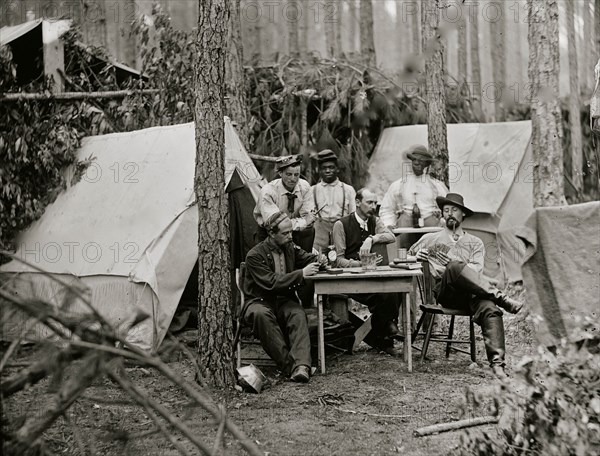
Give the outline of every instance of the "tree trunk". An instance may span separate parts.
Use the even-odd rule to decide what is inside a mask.
[[[467,21],[463,13],[458,24],[458,47],[457,51],[458,55],[458,76],[460,83],[465,83],[468,79],[467,56],[468,51],[467,42]]]
[[[225,114],[230,117],[233,122],[237,123],[237,131],[244,146],[248,148],[248,140],[250,135],[248,118],[247,91],[244,74],[243,65],[243,46],[241,34],[240,11],[240,0],[228,0],[231,12],[228,25],[227,36],[228,49],[226,61],[225,73],[226,95]]]
[[[325,31],[326,56],[330,58],[337,56],[337,52],[335,40],[335,11],[336,7],[335,0],[325,0],[324,7],[323,19]]]
[[[356,45],[357,29],[357,25],[359,22],[359,15],[356,3],[356,0],[348,0],[349,24],[348,44],[348,49],[349,53],[355,53],[357,49]]]
[[[339,0],[335,0],[334,3],[335,10],[334,11],[334,43],[336,51],[335,57],[339,57],[343,54],[342,37],[342,20],[343,1]]]
[[[478,6],[478,2],[471,2],[469,11],[470,35],[470,47],[471,69],[471,78],[472,86],[471,90],[474,97],[474,105],[478,108],[478,112],[482,113],[482,98],[481,75],[481,67],[479,49]]]
[[[596,45],[595,55],[600,57],[600,0],[595,0],[594,9],[594,15],[595,19],[594,21]],[[592,64],[595,65],[595,60],[594,58]]]
[[[583,0],[582,5],[583,31],[582,47],[580,50],[582,57],[582,67],[580,70],[582,75],[581,80],[581,85],[587,95],[590,91],[590,85],[591,77],[593,74],[593,66],[592,61],[594,60],[591,48],[592,38],[592,32],[591,21],[592,17],[591,4],[590,0]]]
[[[486,9],[490,15],[490,31],[492,44],[491,48],[492,66],[494,85],[495,89],[494,98],[494,103],[495,121],[500,121],[504,119],[504,104],[502,100],[502,94],[507,90],[506,85],[506,64],[505,41],[506,22],[505,19],[505,8],[503,2],[493,2],[489,4],[495,7]]]
[[[299,20],[301,20],[301,14],[307,14],[308,12],[301,9],[298,0],[289,0],[284,19],[287,23],[288,37],[288,52],[291,57],[299,57]]]
[[[229,244],[229,211],[227,195],[225,191],[224,96],[225,68],[230,0],[199,0],[199,13],[197,43],[198,49],[197,66],[198,70],[195,85],[195,112],[196,152],[195,191],[199,217],[198,235],[199,265],[199,306],[198,317],[199,323],[198,346],[199,364],[206,381],[216,386],[225,386],[234,384],[232,348],[233,336],[232,326]]]
[[[534,207],[556,206],[565,204],[562,140],[563,136],[561,114],[559,103],[559,33],[557,0],[547,0],[542,2],[535,0],[527,0],[528,12],[529,67],[528,71],[531,90],[532,146],[534,161]]]
[[[569,124],[571,136],[570,148],[571,158],[571,180],[578,197],[580,199],[583,188],[582,165],[582,129],[580,115],[580,98],[578,66],[576,45],[577,37],[575,30],[575,4],[571,1],[567,1],[566,10],[566,14],[568,38],[569,72],[570,89],[569,102]]]
[[[427,105],[428,143],[429,150],[433,153],[435,160],[432,168],[432,174],[448,183],[448,157],[446,115],[446,103],[443,64],[444,43],[439,32],[440,12],[445,5],[445,0],[423,0],[422,19],[422,43],[423,55],[427,56],[425,62],[426,99]]]
[[[407,15],[410,7],[411,15],[412,47],[412,52],[416,55],[421,52],[421,21],[420,14],[422,11],[421,5],[417,4],[413,2],[409,2],[407,6]]]
[[[373,26],[373,13],[372,0],[361,0],[359,5],[360,11],[360,50],[361,56],[366,65],[373,67],[376,65],[376,61]]]
[[[302,12],[302,16],[299,20],[298,28],[299,42],[299,53],[302,58],[306,58],[308,54],[308,40],[309,26],[311,14],[307,0],[301,0],[300,7]]]

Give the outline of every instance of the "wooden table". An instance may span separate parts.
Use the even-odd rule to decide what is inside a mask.
[[[395,234],[423,234],[440,231],[444,228],[437,226],[433,226],[431,227],[420,227],[418,228],[408,227],[395,228],[391,231]]]
[[[412,334],[410,322],[411,295],[416,289],[416,278],[422,276],[422,269],[408,270],[393,268],[386,266],[378,266],[375,271],[364,271],[360,268],[344,268],[344,272],[340,274],[319,273],[312,277],[317,295],[318,317],[319,321],[318,330],[318,353],[321,372],[326,373],[323,320],[323,302],[322,295],[333,294],[379,293],[401,293],[404,307],[403,317],[404,339],[403,353],[408,365],[408,371],[412,373],[412,359],[411,346]]]

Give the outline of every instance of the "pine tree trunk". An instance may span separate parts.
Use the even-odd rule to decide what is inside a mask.
[[[336,5],[334,0],[325,0],[324,7],[323,21],[325,30],[326,56],[330,58],[334,57],[337,53],[336,49],[335,36],[335,22],[334,17]]]
[[[247,89],[245,81],[243,66],[243,46],[241,34],[240,11],[240,0],[229,0],[230,14],[227,33],[228,50],[225,69],[226,83],[225,113],[233,122],[237,123],[237,131],[243,144],[248,148],[249,130],[247,96]]]
[[[595,51],[595,56],[600,56],[600,0],[595,0],[594,9],[594,21],[596,46]],[[595,65],[595,57],[592,64]]]
[[[482,98],[481,75],[481,67],[479,51],[478,2],[473,2],[469,11],[470,35],[470,47],[471,69],[472,94],[474,97],[474,104],[478,107],[478,112],[482,113]]]
[[[492,43],[491,50],[493,77],[496,90],[494,97],[494,103],[495,121],[500,121],[504,119],[504,104],[502,101],[502,94],[507,90],[506,85],[506,55],[505,51],[506,27],[505,15],[506,11],[503,2],[493,2],[494,8],[488,8],[488,11],[492,11],[490,21],[490,30]]]
[[[308,54],[308,40],[309,26],[311,14],[307,0],[300,0],[300,8],[302,12],[302,16],[299,20],[298,28],[299,42],[299,53],[302,58],[306,58]]]
[[[343,0],[335,0],[334,3],[335,10],[334,11],[334,21],[335,19],[334,28],[334,44],[336,52],[335,53],[335,57],[339,57],[343,54],[342,37],[342,20]]]
[[[542,2],[535,0],[527,0],[529,29],[528,33],[529,49],[529,67],[528,71],[531,91],[532,146],[534,161],[534,207],[556,206],[565,204],[562,140],[563,136],[561,114],[559,103],[559,33],[557,0],[546,0]]]
[[[225,152],[224,135],[224,86],[229,14],[229,0],[199,0],[199,13],[197,43],[198,48],[197,71],[195,86],[195,120],[196,148],[195,191],[199,217],[198,235],[199,263],[198,357],[201,370],[206,381],[216,386],[228,386],[234,383],[232,348],[233,336],[232,331],[231,292],[229,246],[229,210],[224,178],[225,170],[224,156]]]
[[[580,115],[580,101],[579,78],[577,54],[576,44],[577,40],[577,36],[575,30],[575,4],[571,1],[567,1],[566,9],[566,13],[568,40],[570,95],[569,96],[569,127],[571,135],[570,149],[571,157],[571,180],[578,197],[580,197],[583,189],[582,164],[582,129]]]
[[[300,52],[299,49],[299,22],[301,19],[301,14],[307,14],[307,11],[303,11],[300,6],[298,0],[289,0],[288,3],[287,14],[286,21],[288,33],[288,52],[291,57],[298,57]]]
[[[421,19],[420,14],[422,11],[421,5],[414,3],[409,2],[410,7],[413,8],[411,18],[412,44],[412,52],[416,55],[421,52]]]
[[[359,5],[360,11],[360,50],[361,56],[366,65],[373,67],[376,65],[376,61],[373,26],[373,13],[372,0],[361,0]]]
[[[457,48],[458,56],[458,76],[460,83],[466,82],[468,78],[467,57],[468,50],[467,43],[467,21],[463,13],[458,24],[458,50]]]
[[[444,43],[439,33],[440,11],[445,5],[445,0],[423,0],[422,18],[422,45],[423,53],[426,57],[425,68],[428,136],[428,147],[436,159],[432,167],[432,174],[448,183],[448,156],[446,114],[446,103],[443,62]]]
[[[582,57],[581,85],[587,95],[590,90],[591,75],[593,75],[593,66],[591,63],[594,59],[591,51],[592,35],[592,29],[591,25],[592,15],[590,0],[583,0],[582,5],[582,16],[584,24],[583,31],[582,47],[580,50]]]
[[[348,0],[349,10],[349,41],[348,51],[351,53],[355,53],[357,49],[356,45],[357,29],[357,24],[359,24],[359,13],[357,7],[356,0]]]

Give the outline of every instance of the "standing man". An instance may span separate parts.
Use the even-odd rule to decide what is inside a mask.
[[[390,228],[413,227],[413,210],[416,204],[420,212],[420,226],[438,226],[441,215],[436,203],[436,197],[445,195],[449,191],[442,182],[429,176],[427,171],[433,160],[433,156],[424,145],[414,145],[408,150],[406,155],[411,161],[411,171],[402,169],[402,177],[391,184],[382,201],[379,214],[385,226]],[[420,234],[401,234],[400,239],[400,246],[408,248],[420,238]]]
[[[309,332],[306,315],[295,294],[305,283],[305,279],[316,274],[319,268],[318,257],[308,253],[293,244],[292,240],[293,226],[292,222],[286,214],[278,212],[270,216],[264,224],[269,236],[249,252],[246,259],[246,268],[244,292],[248,304],[245,313],[245,320],[252,325],[254,334],[258,337],[267,354],[272,358],[285,375],[289,375],[292,381],[305,383],[309,381],[311,361]]]
[[[337,256],[337,267],[356,267],[361,266],[360,253],[370,253],[374,245],[395,242],[395,236],[375,215],[377,200],[376,195],[368,189],[364,188],[356,193],[356,211],[342,218],[333,225],[333,238]],[[365,340],[368,344],[393,356],[401,355],[394,347],[394,339],[400,336],[397,324],[399,308],[399,298],[397,293],[367,293],[350,295],[350,297],[368,306],[372,316],[372,328]]]
[[[356,193],[353,187],[340,181],[338,177],[338,159],[334,152],[328,148],[318,153],[319,174],[321,179],[317,184],[312,187],[314,203],[316,210],[315,233],[314,248],[324,250],[329,244],[329,233],[332,232],[334,223],[341,218],[355,211],[356,207],[355,203]]]
[[[263,224],[269,217],[278,212],[283,212],[291,219],[294,243],[306,251],[311,253],[314,239],[314,229],[313,225],[315,221],[314,208],[311,186],[306,180],[300,178],[300,159],[294,156],[286,156],[279,159],[276,165],[279,177],[270,182],[263,187],[254,210],[254,216],[259,226],[257,233],[257,243],[267,238],[268,234]]]
[[[511,298],[495,287],[481,274],[484,264],[485,251],[483,242],[477,237],[465,232],[461,226],[463,219],[474,213],[464,205],[463,196],[455,193],[449,193],[444,197],[438,197],[436,200],[446,222],[445,228],[439,232],[426,234],[414,245],[410,248],[409,254],[416,255],[419,260],[429,262],[432,276],[435,280],[434,291],[437,301],[444,306],[451,308],[472,311],[475,322],[481,326],[487,357],[494,374],[498,377],[505,377],[505,348],[504,329],[501,308],[511,313],[518,313],[522,307],[522,303]]]

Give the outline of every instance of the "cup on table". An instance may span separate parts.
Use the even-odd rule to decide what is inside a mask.
[[[377,266],[377,254],[375,253],[368,253],[364,254],[360,254],[360,258],[361,266],[363,270],[368,271],[376,270]]]
[[[398,259],[401,261],[407,261],[408,254],[407,253],[407,249],[405,248],[399,248],[398,251]]]

